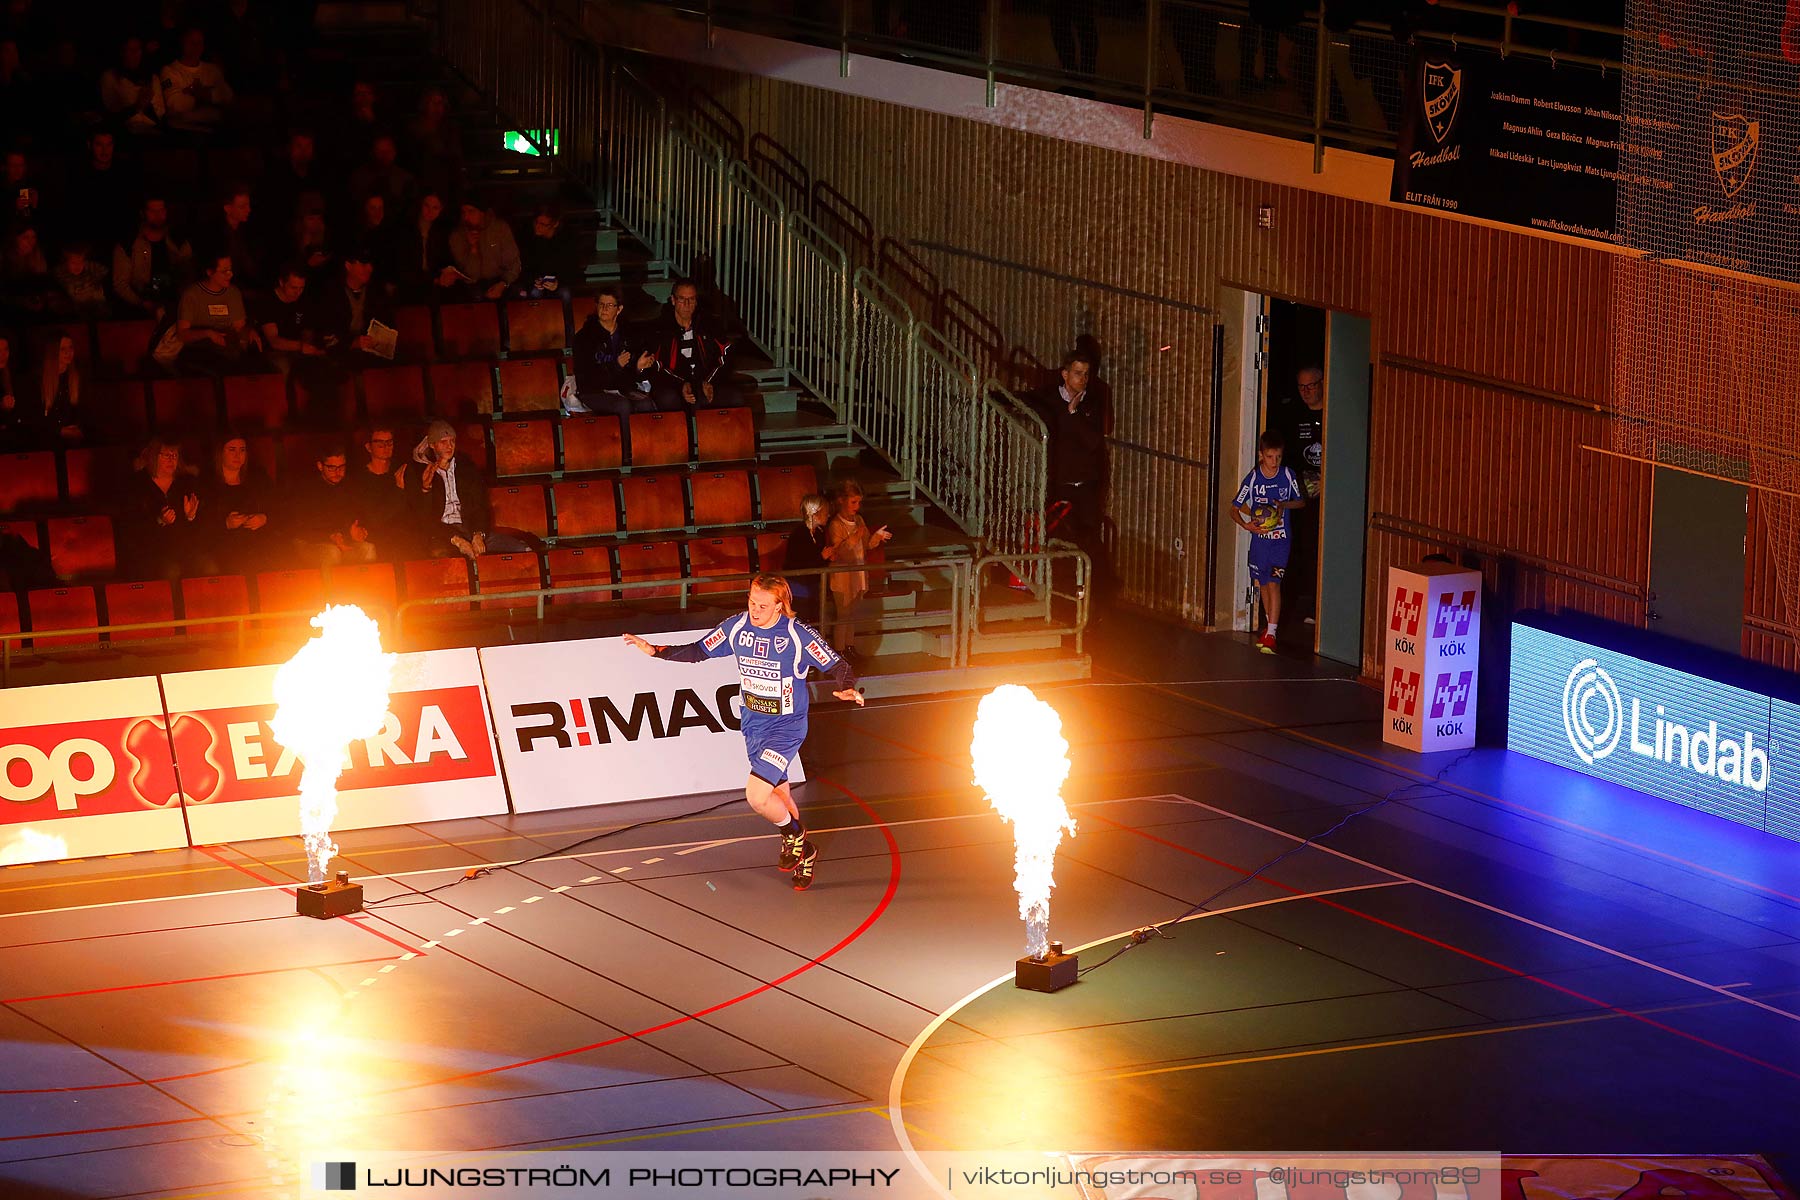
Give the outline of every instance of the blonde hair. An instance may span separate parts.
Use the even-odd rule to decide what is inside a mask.
[[[774,596],[783,614],[790,618],[795,617],[791,587],[783,576],[772,574],[760,574],[751,579],[750,590],[762,590]]]
[[[823,494],[812,493],[804,496],[801,503],[803,518],[809,521],[816,514],[829,511],[829,502]]]

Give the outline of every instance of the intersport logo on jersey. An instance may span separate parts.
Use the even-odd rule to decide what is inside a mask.
[[[1611,755],[1624,743],[1630,753],[1762,794],[1769,785],[1769,757],[1765,748],[1757,746],[1754,730],[1728,728],[1722,733],[1717,719],[1706,719],[1702,726],[1698,715],[1678,720],[1665,703],[1646,704],[1642,697],[1622,693],[1611,675],[1592,657],[1580,659],[1569,671],[1563,690],[1562,711],[1564,729],[1571,749],[1589,767]]]

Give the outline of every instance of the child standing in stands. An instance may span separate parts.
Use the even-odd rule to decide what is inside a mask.
[[[1288,512],[1305,506],[1304,492],[1293,472],[1282,464],[1284,441],[1279,433],[1268,429],[1259,438],[1258,466],[1246,475],[1233,501],[1232,520],[1252,535],[1249,553],[1249,572],[1260,593],[1267,626],[1256,642],[1261,653],[1274,654],[1281,604],[1281,584],[1286,572],[1290,550]]]
[[[860,513],[863,497],[862,488],[853,480],[847,480],[838,489],[834,514],[827,526],[825,559],[835,566],[866,563],[867,552],[893,538],[886,525],[871,532]],[[858,570],[837,572],[827,576],[834,604],[834,627],[829,640],[854,661],[860,657],[854,646],[856,608],[867,592],[867,572]]]

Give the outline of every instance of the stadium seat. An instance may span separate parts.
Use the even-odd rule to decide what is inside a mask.
[[[489,429],[485,422],[462,422],[457,425],[458,440],[457,451],[473,460],[485,470],[489,463],[488,438]]]
[[[79,587],[38,589],[28,592],[27,607],[32,631],[93,629],[99,624],[97,598],[93,587]],[[96,644],[100,641],[98,633],[84,636],[52,637],[32,637],[32,643],[35,649],[53,645]]]
[[[759,572],[778,573],[783,569],[788,538],[786,533],[766,532],[756,535],[754,542],[756,553],[756,568]]]
[[[568,343],[563,306],[560,298],[510,301],[506,304],[507,349],[512,354],[562,351]]]
[[[476,574],[480,593],[484,595],[513,591],[534,590],[542,586],[539,561],[536,553],[514,553],[510,554],[487,554],[479,556],[476,561]],[[535,607],[536,598],[516,597],[482,602],[481,608],[498,608]]]
[[[451,359],[496,358],[502,350],[497,306],[490,301],[443,304],[438,309],[439,334],[444,356]]]
[[[619,579],[623,582],[681,578],[683,574],[680,557],[680,544],[672,541],[661,542],[627,543],[618,547]],[[621,593],[627,603],[637,603],[649,599],[679,595],[680,586],[672,584],[665,587],[649,587],[630,590]]]
[[[142,151],[140,158],[142,168],[149,181],[164,188],[172,188],[183,194],[192,189],[201,176],[202,160],[197,150],[187,146],[151,144]]]
[[[680,476],[674,473],[654,476],[631,475],[620,480],[623,505],[623,527],[635,533],[656,532],[684,528],[686,523]]]
[[[165,580],[141,582],[114,582],[105,585],[106,623],[112,625],[140,624],[173,620],[175,615],[172,584]],[[108,635],[110,642],[172,637],[179,634],[179,628],[170,628],[115,632]]]
[[[411,601],[433,598],[464,597],[471,595],[471,583],[467,559],[454,555],[441,558],[407,561],[403,567],[405,599]],[[444,613],[463,610],[458,606],[447,605],[433,611]]]
[[[352,378],[331,373],[321,373],[317,375],[299,374],[294,375],[294,410],[298,418],[311,427],[323,429],[348,429],[356,420],[356,392]]]
[[[0,514],[53,506],[59,501],[55,451],[44,450],[0,456]]]
[[[129,480],[135,455],[132,448],[125,446],[89,446],[66,449],[63,453],[66,483],[66,499],[72,503],[83,507],[118,495]]]
[[[374,368],[362,372],[360,376],[367,416],[372,421],[423,421],[428,410],[424,374],[418,365],[399,366]]]
[[[0,633],[21,633],[19,605],[16,593],[6,591],[0,593]]]
[[[550,419],[497,421],[493,423],[494,459],[496,473],[501,476],[549,474],[555,470],[555,425]]]
[[[484,362],[432,363],[429,368],[432,399],[431,411],[436,416],[453,421],[466,420],[493,412],[495,407],[491,364]]]
[[[108,517],[97,515],[50,518],[46,525],[52,569],[58,579],[68,581],[89,577],[111,575],[116,568],[116,561],[112,525]]]
[[[682,413],[634,413],[629,418],[631,454],[630,459],[632,467],[684,464],[689,461],[688,430],[686,415]]]
[[[250,612],[248,581],[241,575],[216,576],[183,578],[180,582],[183,617],[190,619],[213,618],[244,615]],[[190,638],[210,640],[236,640],[239,628],[235,623],[221,622],[216,624],[183,627]]]
[[[251,432],[278,432],[287,425],[289,417],[287,377],[279,374],[226,376],[224,390],[227,427],[247,434]]]
[[[570,314],[570,329],[578,332],[585,323],[589,316],[597,315],[597,294],[589,293],[574,295],[569,302]]]
[[[282,479],[281,453],[280,438],[271,434],[250,435],[247,439],[250,459],[252,464],[271,480]]]
[[[722,409],[699,410],[694,413],[696,437],[696,461],[703,462],[750,460],[756,458],[755,418],[748,407]]]
[[[699,471],[688,475],[693,504],[693,521],[697,528],[717,527],[748,524],[753,519],[749,476],[745,470],[716,472]]]
[[[612,534],[618,530],[618,513],[613,481],[609,480],[564,480],[553,485],[552,490],[556,515],[556,536],[560,539],[576,538]]]
[[[423,361],[435,358],[437,351],[431,309],[423,304],[400,307],[396,312],[396,357],[409,361]]]
[[[563,445],[563,470],[570,473],[601,470],[616,470],[623,465],[623,447],[621,423],[615,415],[580,415],[567,417],[562,423]]]
[[[344,564],[330,569],[325,582],[325,592],[328,602],[336,604],[353,604],[363,608],[369,615],[385,625],[397,607],[398,593],[394,563],[375,562],[360,564]]]
[[[208,433],[219,424],[220,416],[218,397],[214,379],[204,377],[175,377],[155,380],[150,385],[152,421],[156,427],[195,433]]]
[[[261,613],[300,612],[315,614],[325,608],[325,584],[320,568],[306,568],[263,572],[256,575],[257,612]]]
[[[510,360],[499,363],[499,410],[508,413],[559,410],[561,406],[559,394],[560,380],[555,362],[548,358]]]
[[[112,320],[97,322],[96,327],[96,354],[99,367],[103,373],[117,377],[134,376],[140,372],[149,356],[151,339],[156,330],[156,323],[150,320]]]
[[[542,538],[548,536],[549,529],[543,485],[531,484],[514,486],[493,486],[488,489],[493,527],[521,530]]]
[[[83,381],[82,407],[89,409],[89,421],[119,441],[141,443],[147,435],[150,425],[147,411],[145,386],[142,381],[89,377]]]
[[[747,540],[741,536],[728,538],[692,539],[687,544],[691,576],[743,576],[751,573],[750,555]],[[721,583],[697,584],[691,590],[696,594],[746,591],[748,584],[740,579]]]
[[[263,155],[260,148],[253,146],[235,147],[211,147],[206,150],[206,164],[207,178],[216,185],[223,186],[232,181],[254,181],[260,177],[263,167]]]
[[[610,602],[618,598],[617,592],[609,588],[594,586],[615,583],[610,551],[602,547],[558,548],[548,552],[549,584],[552,588],[581,587],[587,590],[547,598],[547,603],[554,605],[567,605]]]
[[[40,549],[43,543],[39,530],[37,521],[28,519],[23,520],[15,519],[0,521],[0,536],[10,535],[18,537],[35,549]]]
[[[795,466],[764,466],[756,469],[757,492],[760,502],[760,519],[765,522],[774,522],[800,519],[803,514],[802,501],[805,495],[818,491],[816,475],[811,465]]]

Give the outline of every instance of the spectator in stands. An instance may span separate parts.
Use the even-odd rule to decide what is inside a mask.
[[[285,519],[295,549],[307,563],[329,568],[345,563],[364,563],[376,560],[376,547],[358,512],[360,493],[347,485],[348,467],[347,451],[342,443],[329,444],[316,461],[317,479],[296,488],[291,508]]]
[[[325,209],[327,187],[322,166],[317,160],[314,134],[309,131],[296,129],[290,132],[281,159],[269,172],[260,189],[265,201],[264,206],[278,227],[286,227],[300,212],[303,205],[312,204],[321,211]]]
[[[111,306],[105,285],[107,271],[102,265],[89,259],[89,246],[83,242],[71,242],[62,248],[58,264],[51,274],[56,293],[51,298],[50,308],[60,315],[96,319],[104,318],[109,315]]]
[[[489,210],[472,201],[464,201],[460,207],[461,222],[449,239],[450,264],[437,277],[440,288],[460,290],[474,297],[498,299],[517,281],[521,270],[519,251],[510,226]]]
[[[717,333],[707,318],[698,314],[698,287],[692,280],[683,278],[673,286],[669,309],[649,334],[649,351],[654,357],[650,376],[655,407],[662,411],[681,411],[686,408],[737,407],[743,402],[737,388],[726,379],[724,368],[729,342]]]
[[[336,273],[337,262],[322,207],[309,198],[302,201],[300,211],[291,225],[291,243],[285,250],[286,258],[303,264],[310,280],[322,280]]]
[[[103,72],[99,83],[101,105],[116,130],[137,137],[160,133],[164,110],[160,79],[146,61],[143,41],[135,36],[127,36],[122,43],[116,63]]]
[[[1048,433],[1048,501],[1052,506],[1067,505],[1066,514],[1051,533],[1074,543],[1090,556],[1097,581],[1105,575],[1104,550],[1101,539],[1107,469],[1106,420],[1096,389],[1090,387],[1094,361],[1090,353],[1078,351],[1064,356],[1059,385],[1039,391],[1026,399],[1042,418]]]
[[[603,286],[596,298],[596,311],[588,316],[574,338],[573,362],[580,405],[591,412],[621,416],[631,413],[657,411],[650,393],[640,387],[642,371],[654,362],[653,354],[633,348],[623,321],[623,292],[616,285]]]
[[[449,422],[435,420],[415,448],[401,484],[413,516],[411,522],[431,556],[439,558],[455,552],[471,559],[488,552],[517,552],[531,549],[529,542],[513,531],[493,530],[486,478],[478,465],[457,450],[457,434]]]
[[[359,80],[353,84],[347,108],[333,124],[335,147],[332,157],[341,175],[347,175],[368,159],[371,147],[382,127],[378,112],[377,94],[373,83]]]
[[[241,286],[255,287],[261,280],[262,251],[251,223],[252,209],[250,188],[243,184],[231,184],[223,191],[217,219],[208,237],[199,239],[204,253],[227,256],[232,259],[236,278],[242,281]]]
[[[399,231],[395,223],[388,219],[387,199],[377,193],[364,198],[357,215],[349,242],[367,252],[374,269],[374,281],[387,295],[392,296],[402,268],[399,246]]]
[[[31,439],[27,410],[19,401],[12,362],[12,336],[0,329],[0,450],[13,451],[23,449]]]
[[[82,407],[82,370],[77,360],[74,339],[64,331],[55,330],[46,341],[39,393],[40,403],[33,416],[39,430],[37,442],[43,447],[77,443],[84,439],[87,410]]]
[[[372,287],[373,267],[370,254],[359,247],[344,253],[341,279],[334,285],[321,290],[313,317],[327,349],[337,351],[341,359],[352,361],[360,365],[374,365],[384,357],[369,335],[371,322],[376,322],[394,328],[395,316],[380,289]]]
[[[793,573],[824,568],[834,550],[829,544],[827,527],[831,516],[828,500],[822,494],[807,494],[802,501],[803,517],[799,526],[790,531],[779,568],[789,583],[797,616],[808,624],[818,628],[821,620],[821,600],[827,576]]]
[[[5,198],[6,209],[14,221],[30,224],[37,219],[43,206],[43,194],[24,150],[13,149],[6,152],[4,163],[4,181],[0,183],[0,196]]]
[[[228,430],[218,443],[213,460],[213,471],[198,485],[200,542],[225,572],[250,574],[278,567],[280,559],[269,521],[276,497],[274,486],[250,461],[248,439],[240,433]]]
[[[251,303],[251,313],[254,324],[261,334],[265,351],[272,365],[286,375],[299,370],[305,359],[322,359],[326,353],[310,313],[307,270],[301,263],[289,263],[279,270],[273,292]]]
[[[563,229],[561,205],[552,202],[538,205],[534,213],[532,233],[525,241],[521,254],[521,270],[517,295],[526,298],[560,297],[566,300],[572,296],[573,285],[582,280],[585,270],[581,248],[574,236],[574,231]]]
[[[247,355],[263,350],[260,334],[248,325],[242,294],[234,284],[233,259],[228,255],[216,255],[205,264],[203,277],[182,293],[174,330],[181,347],[179,359],[182,366],[213,372],[242,364]]]
[[[413,523],[408,520],[407,493],[402,490],[405,472],[395,459],[399,431],[391,425],[374,424],[362,442],[368,458],[362,469],[353,472],[352,484],[362,495],[359,511],[383,557],[398,561],[425,551],[413,542]]]
[[[153,436],[136,459],[134,476],[121,500],[116,539],[122,573],[128,578],[159,578],[173,580],[184,574],[216,574],[216,565],[197,543],[195,524],[200,513],[200,502],[190,469],[183,462],[180,444],[171,437]]]
[[[192,268],[192,249],[170,233],[167,202],[161,195],[152,195],[144,201],[137,235],[130,243],[115,248],[113,259],[113,287],[118,300],[129,309],[161,321],[186,284]]]
[[[198,27],[190,27],[181,34],[180,56],[162,67],[159,76],[165,107],[165,118],[168,128],[195,134],[211,134],[223,125],[235,100],[233,91],[218,63],[205,59],[205,33]]]
[[[396,231],[396,255],[399,266],[395,281],[399,295],[410,301],[426,300],[438,284],[450,260],[448,241],[449,230],[442,197],[435,193],[426,193],[420,199],[409,220]]]
[[[68,174],[62,193],[61,227],[66,236],[87,239],[100,246],[111,246],[124,237],[135,214],[134,207],[145,189],[141,176],[117,157],[114,133],[104,128],[97,128],[88,135],[88,156],[84,164]]]
[[[36,317],[44,311],[53,288],[36,229],[28,224],[15,228],[6,242],[3,275],[0,279],[0,300],[17,315],[28,318]]]
[[[357,205],[368,195],[380,195],[397,210],[404,209],[411,201],[417,186],[413,174],[398,164],[398,152],[395,140],[390,134],[380,133],[372,140],[368,160],[351,175],[349,183],[350,194]]]
[[[891,540],[892,534],[885,525],[871,532],[861,514],[863,491],[855,480],[845,480],[838,489],[833,514],[827,525],[826,547],[821,556],[829,563],[838,566],[866,563],[868,552]],[[868,576],[864,570],[833,573],[828,577],[836,632],[828,638],[846,657],[852,654],[859,607],[868,589]]]
[[[158,70],[177,57],[180,52],[182,35],[188,26],[184,21],[186,5],[185,0],[160,0],[155,14],[140,26],[146,57],[152,68]]]
[[[462,132],[449,114],[449,103],[444,91],[435,87],[427,87],[421,94],[418,113],[409,121],[407,129],[408,153],[421,188],[444,195],[453,195],[461,189],[463,166]]]

